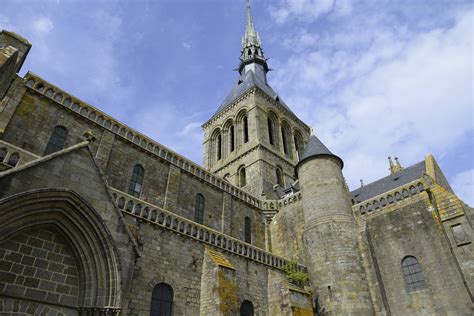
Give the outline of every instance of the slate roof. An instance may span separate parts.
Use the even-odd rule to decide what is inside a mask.
[[[417,163],[398,172],[378,180],[352,191],[351,193],[357,203],[364,201],[381,194],[420,178],[425,170],[425,161],[420,161],[422,162]]]
[[[321,156],[332,156],[338,159],[341,163],[341,167],[343,166],[343,162],[341,158],[333,154],[314,134],[312,134],[308,140],[308,142],[302,155],[299,160],[298,165],[305,160],[312,157]]]
[[[222,111],[251,88],[256,86],[266,93],[270,97],[276,100],[278,99],[279,104],[283,106],[288,111],[293,114],[291,110],[272,88],[268,85],[263,68],[261,71],[257,71],[249,70],[245,71],[241,76],[237,84],[231,91],[219,107],[214,115],[215,115]],[[260,65],[255,67],[261,67]]]

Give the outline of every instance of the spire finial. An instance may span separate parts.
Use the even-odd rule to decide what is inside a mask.
[[[398,157],[396,157],[394,158],[396,162],[396,166],[397,172],[402,170],[403,168],[400,163],[398,159]]]
[[[388,157],[389,163],[390,168],[389,169],[391,174],[395,174],[393,173],[397,172],[397,169],[392,160],[390,156]]]

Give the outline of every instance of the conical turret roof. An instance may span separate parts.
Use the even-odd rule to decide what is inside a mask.
[[[341,158],[331,152],[313,133],[308,140],[308,142],[302,155],[296,167],[297,169],[303,162],[313,158],[325,156],[331,156],[335,158],[340,162],[341,168],[343,167],[343,162]]]

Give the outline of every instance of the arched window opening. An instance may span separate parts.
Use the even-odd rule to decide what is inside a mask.
[[[230,126],[230,131],[229,135],[230,139],[230,150],[232,153],[235,149],[235,135],[234,126],[232,126],[234,125]]]
[[[295,148],[298,161],[302,155],[303,151],[303,143],[301,135],[299,133],[295,132],[294,138]]]
[[[247,143],[249,139],[248,126],[248,120],[247,116],[244,116],[243,119],[243,135],[244,143]]]
[[[165,283],[158,283],[153,289],[152,294],[152,298],[150,310],[150,316],[172,316],[173,294],[173,290],[171,286]]]
[[[422,272],[421,267],[416,257],[412,256],[406,256],[402,261],[402,266],[405,277],[406,282],[408,291],[411,292],[419,290],[426,288],[426,282]]]
[[[285,128],[283,127],[281,127],[281,133],[283,145],[283,151],[285,155],[286,153],[287,155],[288,151],[287,134]]]
[[[138,164],[134,166],[133,171],[132,177],[130,181],[128,193],[133,196],[138,197],[140,196],[141,191],[143,182],[144,174],[144,168],[140,165]]]
[[[272,146],[274,143],[273,135],[274,123],[271,118],[268,118],[267,120],[268,126],[268,130],[269,142]]]
[[[205,199],[203,195],[199,193],[199,194],[196,195],[195,204],[195,213],[194,220],[199,223],[202,224],[203,224],[204,219],[204,215]]]
[[[251,221],[249,217],[247,215],[245,218],[245,226],[244,241],[247,243],[251,243]]]
[[[18,164],[20,157],[18,153],[16,152],[12,154],[11,155],[8,160],[8,162],[7,164],[13,167],[14,167]]]
[[[55,126],[52,133],[45,150],[43,155],[48,155],[64,148],[64,145],[66,141],[68,135],[68,131],[65,127],[61,126]]]
[[[225,174],[223,178],[225,181],[229,181],[230,174],[228,173],[226,174]]]
[[[222,138],[220,134],[217,137],[217,160],[220,160],[222,157]]]
[[[241,305],[240,308],[240,316],[253,316],[254,314],[254,309],[253,305],[250,301],[246,300],[244,300]]]
[[[281,167],[277,166],[276,170],[277,184],[281,187],[283,188],[284,187],[284,183],[283,174]]]
[[[244,187],[246,184],[246,171],[245,167],[241,167],[239,171],[239,185],[240,187]]]

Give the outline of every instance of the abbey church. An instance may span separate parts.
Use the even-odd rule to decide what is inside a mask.
[[[474,268],[473,229],[474,211],[455,195],[434,157],[429,154],[414,165],[402,167],[398,160],[389,159],[390,172],[383,178],[350,192],[344,180],[344,158],[331,151],[291,109],[267,81],[268,64],[247,1],[246,24],[235,86],[203,125],[203,166],[197,164],[76,97],[31,71],[21,78],[18,73],[31,47],[27,39],[7,30],[0,31],[0,315],[12,315],[373,315],[473,315]]]

